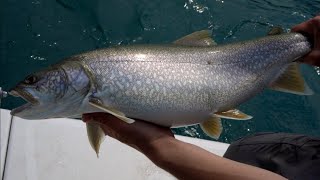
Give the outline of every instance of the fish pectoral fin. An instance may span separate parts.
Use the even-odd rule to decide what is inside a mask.
[[[200,124],[201,129],[210,137],[216,139],[218,139],[223,129],[221,121],[222,120],[218,117],[212,116],[211,118],[207,120]]]
[[[209,30],[200,30],[202,31],[197,31],[193,33],[183,37],[173,42],[173,44],[179,45],[190,46],[213,46],[218,44],[211,38],[212,32]]]
[[[125,116],[125,114],[117,110],[110,107],[105,106],[102,102],[102,101],[96,98],[89,98],[89,104],[95,107],[108,113],[112,115],[129,124],[133,123],[136,121],[132,119]]]
[[[298,63],[291,63],[285,71],[269,88],[273,90],[300,95],[312,95],[313,93],[313,91],[309,88],[301,74]]]
[[[213,114],[216,116],[222,118],[237,120],[248,120],[252,118],[252,116],[246,114],[237,109],[233,109],[231,110],[230,110],[222,112],[217,112]]]
[[[104,132],[98,123],[91,122],[87,122],[89,123],[86,123],[87,134],[91,147],[93,148],[97,155],[98,158],[99,156],[99,152],[101,143],[103,142],[105,138],[105,134]]]

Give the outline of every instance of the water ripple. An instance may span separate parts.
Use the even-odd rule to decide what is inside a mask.
[[[320,67],[315,67],[316,72],[320,77]]]
[[[235,35],[241,28],[242,30],[242,27],[249,24],[253,29],[257,28],[257,24],[258,25],[266,27],[273,27],[274,25],[268,22],[263,22],[256,20],[250,19],[252,20],[243,20],[238,24],[232,28],[224,38],[225,39],[232,38],[230,37],[235,37]]]
[[[73,10],[77,9],[78,2],[73,0],[56,0],[56,2],[64,8],[70,11],[75,11]]]
[[[208,8],[208,7],[195,1],[196,0],[187,0],[189,1],[185,2],[184,7],[186,10],[192,9],[201,14],[202,13],[210,8]]]

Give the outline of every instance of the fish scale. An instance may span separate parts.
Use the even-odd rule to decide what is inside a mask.
[[[271,82],[278,77],[279,72],[289,63],[310,51],[310,45],[304,36],[292,33],[284,35],[258,39],[251,41],[213,47],[197,47],[170,45],[166,46],[160,45],[136,45],[116,47],[98,50],[73,57],[89,67],[95,78],[97,89],[97,95],[105,104],[120,110],[129,117],[149,120],[158,124],[168,126],[174,126],[182,122],[189,124],[194,123],[194,118],[177,118],[177,123],[171,124],[166,121],[164,114],[190,113],[195,114],[203,121],[211,113],[230,109],[238,105],[264,89]],[[144,114],[152,114],[146,118]]]
[[[99,67],[100,71],[94,71],[103,73],[94,75],[101,78],[96,78],[96,82],[100,83],[105,85],[99,90],[100,96],[108,98],[102,98],[103,101],[109,105],[117,109],[121,109],[126,114],[131,117],[137,117],[136,112],[143,110],[156,116],[161,117],[161,113],[165,112],[167,113],[179,111],[201,111],[205,108],[209,114],[210,108],[208,99],[203,97],[206,95],[202,89],[198,89],[198,87],[205,87],[206,79],[207,77],[199,73],[200,76],[196,76],[192,74],[187,75],[183,72],[192,69],[197,68],[197,65],[189,64],[179,67],[187,69],[183,71],[177,71],[171,80],[166,78],[170,73],[171,69],[175,69],[171,64],[163,63],[147,63],[150,65],[144,65],[144,71],[139,73],[134,73],[138,68],[135,63],[124,62],[115,64],[105,61],[104,63],[98,62],[99,66],[93,62],[89,67]],[[196,85],[190,83],[183,86],[184,82],[196,82]],[[157,77],[162,76],[163,78],[153,78],[153,74],[158,74]],[[117,78],[108,79],[111,75]],[[128,76],[128,74],[132,76],[131,82]],[[108,97],[117,97],[112,100]],[[201,80],[197,82],[197,78],[201,78]],[[160,73],[164,68],[166,71]],[[112,69],[105,67],[113,67]],[[131,92],[128,94],[125,92]],[[194,102],[191,105],[190,102]],[[123,88],[128,85],[125,89]]]

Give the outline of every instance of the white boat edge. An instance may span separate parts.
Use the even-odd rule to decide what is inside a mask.
[[[9,110],[0,109],[1,120],[1,179],[6,180],[22,180],[26,179],[38,180],[75,179],[79,180],[96,179],[117,179],[121,180],[132,179],[159,179],[163,180],[168,179],[175,179],[174,177],[156,166],[142,154],[134,149],[108,137],[102,145],[99,158],[98,159],[90,146],[87,138],[85,124],[81,121],[67,118],[44,120],[26,120],[16,117],[11,117]],[[196,145],[213,153],[222,156],[228,148],[229,144],[177,135],[175,137],[180,140],[186,142]],[[9,133],[11,123],[10,138]]]

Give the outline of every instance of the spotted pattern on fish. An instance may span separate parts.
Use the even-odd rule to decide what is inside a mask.
[[[271,36],[237,43],[207,47],[203,47],[176,45],[139,45],[119,46],[97,50],[73,56],[58,64],[53,69],[45,70],[43,74],[45,81],[50,81],[45,87],[53,90],[58,89],[65,92],[62,99],[51,101],[58,96],[50,94],[39,94],[39,92],[28,89],[33,96],[39,96],[40,105],[36,107],[28,106],[25,111],[18,111],[20,116],[26,118],[41,118],[74,116],[98,111],[87,103],[91,97],[100,99],[105,105],[123,113],[128,117],[140,119],[164,126],[177,126],[201,123],[208,119],[213,113],[232,109],[261,92],[273,82],[282,74],[289,64],[311,51],[307,38],[300,34],[290,33],[281,35]],[[59,78],[51,76],[62,76]],[[51,75],[51,71],[55,73]]]
[[[157,121],[168,113],[168,117],[176,117],[172,114],[182,114],[206,117],[211,113],[233,108],[264,89],[269,83],[280,75],[282,70],[291,62],[300,57],[310,50],[310,45],[304,36],[297,34],[286,34],[288,35],[275,36],[244,42],[214,47],[192,47],[171,45],[167,46],[159,45],[152,45],[144,46],[140,45],[116,47],[99,50],[79,55],[79,59],[90,68],[99,87],[94,95],[102,99],[104,103],[123,112],[130,117],[139,118],[148,117]],[[180,118],[176,124],[187,121]],[[194,122],[190,118],[190,123]]]

